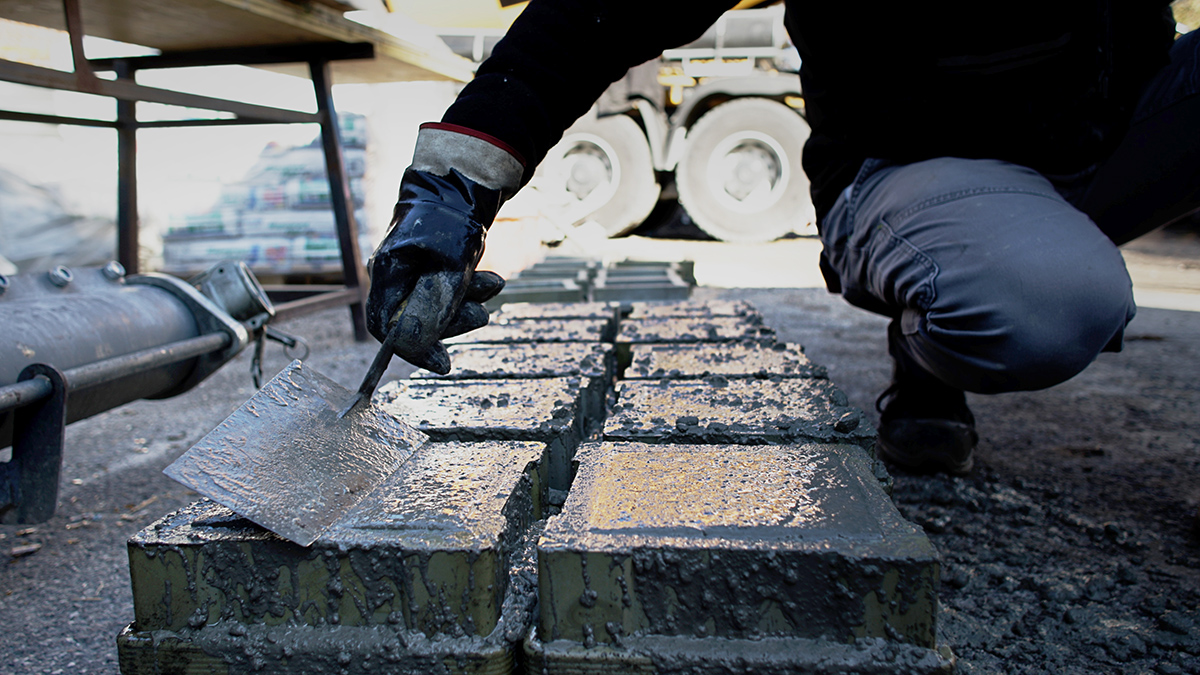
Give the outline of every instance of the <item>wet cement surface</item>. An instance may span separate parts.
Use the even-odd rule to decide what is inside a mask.
[[[551,321],[549,326],[537,321],[512,321],[505,323],[492,323],[471,333],[454,337],[444,341],[448,344],[483,343],[500,343],[505,344],[539,342],[598,342],[610,339],[614,322],[606,319],[563,319]]]
[[[420,379],[387,383],[376,392],[374,404],[439,441],[465,441],[511,439],[548,441],[579,430],[578,400],[587,383],[581,378],[556,378],[552,379],[518,379],[475,381],[443,381]]]
[[[654,639],[634,647],[626,641],[668,637],[707,638],[722,641],[756,641],[773,637],[820,639],[844,645],[858,639],[882,638],[931,649],[935,646],[936,554],[923,532],[900,516],[874,475],[870,455],[856,446],[819,444],[756,446],[608,443],[583,445],[576,457],[580,470],[561,514],[549,521],[539,544],[539,639],[574,641],[585,646],[627,646],[636,653],[656,654]],[[711,672],[733,665],[698,645],[696,651],[676,655]],[[803,672],[808,656],[790,649],[774,655],[773,672]],[[546,656],[562,668],[560,653]]]
[[[850,407],[846,395],[827,380],[812,378],[751,379],[711,376],[703,380],[627,380],[619,382],[616,389],[616,403],[605,422],[605,439],[659,443],[772,444],[806,441],[843,442],[871,448],[875,431],[859,410]]]
[[[505,323],[524,320],[568,319],[581,319],[615,321],[620,313],[621,303],[597,302],[572,302],[568,303],[507,303],[491,315],[492,323]]]
[[[508,562],[531,523],[542,516],[545,444],[525,442],[426,444],[309,547],[296,546],[258,527],[206,499],[174,512],[133,536],[129,545],[135,605],[135,631],[167,630],[188,632],[212,625],[386,626],[423,632],[428,637],[488,636],[499,622]]]
[[[646,344],[631,346],[630,363],[621,376],[626,379],[699,379],[714,375],[737,378],[766,378],[826,377],[825,368],[814,363],[804,354],[800,346],[777,343],[770,345],[750,341],[724,345],[717,351],[705,345],[687,344]]]
[[[414,374],[415,379],[488,379],[578,377],[610,377],[615,366],[614,346],[606,343],[578,342],[559,343],[526,343],[506,345],[482,344],[468,344],[454,345],[448,348],[452,362],[452,370],[444,377],[423,369]]]
[[[643,302],[631,303],[628,319],[635,320],[686,317],[724,317],[749,316],[759,314],[751,303],[739,300],[689,301],[667,303],[651,303]]]
[[[623,345],[645,343],[663,343],[730,342],[756,340],[769,343],[774,341],[775,335],[770,326],[762,324],[759,315],[744,316],[699,316],[628,319],[621,322],[615,341],[620,349]]]
[[[1193,529],[1200,498],[1200,450],[1196,411],[1200,409],[1200,313],[1143,307],[1131,326],[1125,352],[1106,355],[1076,379],[1048,391],[972,398],[982,437],[975,474],[960,478],[897,475],[894,497],[902,513],[923,526],[944,558],[940,631],[956,652],[962,673],[1200,673],[1200,536]],[[161,469],[253,395],[246,353],[188,394],[164,401],[140,401],[70,426],[59,511],[50,522],[31,527],[0,526],[0,614],[2,673],[116,673],[115,635],[133,618],[125,540],[162,515],[196,500],[196,496],[161,474]],[[805,345],[809,357],[829,369],[831,379],[873,420],[873,398],[886,386],[889,373],[882,319],[856,310],[821,289],[698,289],[694,298],[752,299],[782,340]],[[345,310],[337,309],[283,323],[280,327],[304,337],[314,346],[310,362],[345,387],[356,388],[378,345],[353,343]],[[1164,250],[1146,252],[1181,276],[1193,298],[1200,285],[1174,242]],[[274,344],[267,350],[267,377],[291,361]],[[386,380],[412,371],[396,361]]]

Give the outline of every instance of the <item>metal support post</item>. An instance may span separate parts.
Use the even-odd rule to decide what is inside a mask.
[[[350,309],[356,341],[366,341],[369,335],[366,328],[364,300],[367,286],[367,279],[358,244],[358,231],[338,131],[338,123],[332,95],[329,61],[321,59],[308,61],[315,92],[320,120],[322,141],[332,204],[343,267],[344,281],[346,288],[357,293],[358,301],[350,304]]]
[[[137,131],[136,102],[132,100],[117,99],[118,173],[118,193],[117,216],[118,235],[117,244],[117,259],[129,275],[139,274],[139,220],[137,194]],[[120,80],[134,83],[135,70],[125,61],[120,60],[115,63],[114,69]]]

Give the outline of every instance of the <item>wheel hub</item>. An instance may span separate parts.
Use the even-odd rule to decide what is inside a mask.
[[[570,149],[565,158],[567,170],[566,190],[579,200],[584,200],[598,187],[613,182],[613,173],[611,163],[601,148],[589,143],[579,143]]]
[[[744,133],[725,138],[714,150],[708,169],[708,183],[716,198],[728,209],[743,213],[754,213],[766,210],[779,200],[788,181],[788,167],[781,158],[786,156],[775,140],[762,134]]]

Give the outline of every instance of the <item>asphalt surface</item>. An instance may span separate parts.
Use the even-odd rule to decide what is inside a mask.
[[[970,398],[982,436],[976,470],[966,478],[896,475],[895,501],[907,517],[924,526],[943,557],[941,636],[958,656],[960,672],[1200,673],[1200,538],[1195,525],[1200,500],[1200,312],[1144,307],[1130,328],[1124,352],[1104,355],[1078,378],[1047,391]],[[0,673],[117,673],[116,634],[133,619],[125,545],[128,537],[166,513],[192,502],[197,496],[161,474],[163,468],[253,394],[247,352],[187,394],[163,401],[139,401],[69,426],[58,513],[48,523],[0,527]],[[712,275],[698,264],[696,298],[738,297],[753,301],[782,340],[804,345],[810,357],[874,420],[874,400],[889,378],[882,319],[856,310],[817,287],[739,288],[738,275],[752,267],[769,280],[766,264],[779,265],[776,278],[791,278],[798,258],[812,254],[803,241],[787,240],[759,248],[687,241],[677,247],[722,268]],[[1144,294],[1163,293],[1176,306],[1200,298],[1200,249],[1195,234],[1186,232],[1150,239],[1127,251]],[[307,339],[312,351],[307,363],[348,387],[356,387],[375,350],[375,342],[355,343],[346,310],[334,309],[280,324],[278,328]],[[264,366],[268,377],[290,361],[278,345],[271,345]],[[629,247],[664,257],[667,243],[630,242]],[[408,368],[394,364],[384,379],[408,376]],[[1156,269],[1168,280],[1147,281]]]

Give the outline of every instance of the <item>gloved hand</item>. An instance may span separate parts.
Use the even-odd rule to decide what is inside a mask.
[[[382,343],[394,325],[399,333],[393,349],[398,356],[415,365],[443,375],[451,370],[449,355],[439,340],[487,325],[489,315],[482,304],[502,290],[505,281],[496,273],[474,270],[484,250],[485,235],[502,203],[518,189],[524,164],[498,140],[450,125],[428,124],[421,127],[413,164],[404,173],[390,230],[369,261],[371,284],[366,306],[368,330]]]

